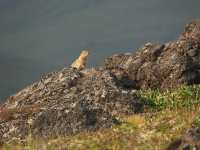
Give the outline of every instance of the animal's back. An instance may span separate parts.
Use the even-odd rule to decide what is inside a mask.
[[[74,61],[71,66],[73,68],[80,69],[84,69],[86,65],[88,59],[89,53],[89,51],[85,50],[83,50],[80,55],[79,58]]]

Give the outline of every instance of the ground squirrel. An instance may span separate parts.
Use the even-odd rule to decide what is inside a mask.
[[[75,68],[79,70],[84,69],[88,59],[89,54],[89,50],[83,50],[80,55],[79,58],[74,61],[71,65],[72,68]]]

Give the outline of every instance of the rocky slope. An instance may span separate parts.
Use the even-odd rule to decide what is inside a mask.
[[[135,82],[134,87],[138,89],[155,89],[159,88],[160,89],[164,89],[175,88],[183,84],[191,85],[192,84],[199,84],[200,82],[200,21],[194,21],[187,25],[184,32],[181,35],[177,41],[171,42],[164,44],[154,44],[148,43],[137,51],[136,53],[121,54],[117,54],[105,60],[105,68],[110,70],[117,74],[123,70],[129,78],[131,80]]]
[[[70,135],[84,131],[92,131],[101,128],[108,127],[119,122],[112,116],[118,114],[130,114],[141,111],[143,105],[139,98],[136,95],[133,89],[129,89],[116,85],[117,80],[112,75],[109,70],[99,69],[87,69],[80,71],[70,68],[66,68],[60,71],[48,74],[39,81],[21,91],[15,95],[10,97],[3,105],[1,108],[0,121],[0,135],[3,140],[8,140],[14,137],[18,139],[23,139],[30,133],[34,136],[38,137],[39,136],[46,137],[60,135]]]
[[[187,25],[184,31],[177,41],[171,42],[164,44],[155,44],[147,43],[135,53],[117,54],[106,59],[103,67],[79,70],[71,68],[65,68],[59,71],[50,73],[41,78],[41,80],[27,87],[21,91],[7,99],[5,103],[0,106],[0,139],[4,142],[17,139],[21,140],[25,138],[30,134],[34,137],[45,137],[73,135],[85,131],[94,131],[101,128],[107,128],[120,123],[115,116],[124,115],[128,115],[142,112],[145,104],[136,94],[136,89],[160,89],[164,90],[174,88],[184,84],[190,85],[200,83],[200,21],[194,21]]]

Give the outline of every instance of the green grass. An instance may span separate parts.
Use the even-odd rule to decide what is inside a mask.
[[[184,86],[172,91],[161,92],[157,90],[153,91],[150,90],[146,91],[138,91],[138,95],[141,96],[146,105],[145,112],[141,114],[134,115],[128,116],[118,116],[118,118],[124,122],[120,125],[116,125],[109,129],[103,129],[97,132],[83,133],[74,136],[66,137],[61,137],[56,139],[52,139],[47,141],[43,140],[36,140],[28,138],[25,145],[17,144],[12,144],[4,145],[2,149],[5,150],[17,149],[38,150],[55,150],[59,149],[82,150],[100,150],[104,149],[111,150],[124,150],[129,149],[144,150],[165,149],[171,142],[180,137],[186,132],[186,130],[194,126],[200,127],[200,86]]]
[[[158,90],[153,90],[155,91],[150,90],[146,91],[140,91],[139,90],[138,95],[142,97],[144,101],[147,105],[148,107],[148,111],[150,109],[154,111],[159,111],[165,109],[177,110],[180,109],[184,108],[189,109],[193,109],[193,107],[196,107],[200,105],[200,87],[199,85],[196,85],[192,86],[183,86],[173,91],[169,91],[161,92]]]

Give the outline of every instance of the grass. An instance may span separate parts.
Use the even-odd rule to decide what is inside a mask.
[[[200,105],[200,87],[199,85],[195,85],[193,86],[183,86],[173,91],[169,91],[161,92],[158,90],[153,90],[155,91],[150,90],[146,91],[140,91],[139,90],[138,95],[142,97],[144,101],[147,105],[148,107],[148,111],[150,109],[154,111],[159,111],[165,109],[176,110],[184,108],[189,109],[193,109],[193,107],[196,107]]]
[[[59,149],[82,150],[124,150],[129,149],[144,150],[165,149],[171,142],[180,137],[186,132],[186,130],[194,126],[200,127],[200,85],[194,86],[184,86],[177,89],[173,91],[169,91],[161,92],[157,90],[153,91],[150,90],[146,91],[138,91],[138,95],[142,97],[144,101],[147,106],[144,113],[135,115],[128,116],[118,117],[123,123],[120,125],[116,125],[109,129],[103,129],[96,132],[85,133],[81,133],[77,135],[69,137],[61,137],[56,139],[52,139],[47,141],[43,140],[35,140],[30,137],[27,140],[24,145],[20,144],[7,144],[2,147],[3,150],[19,149],[36,150],[55,150]]]

